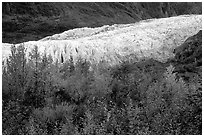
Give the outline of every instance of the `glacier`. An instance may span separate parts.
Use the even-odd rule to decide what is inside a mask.
[[[97,64],[102,61],[112,66],[120,63],[123,61],[128,60],[128,61],[137,59],[139,60],[145,58],[153,58],[161,62],[166,62],[170,58],[174,57],[173,51],[176,47],[180,46],[187,38],[195,34],[200,30],[202,30],[202,15],[183,15],[179,16],[171,17],[168,18],[150,19],[130,24],[116,24],[111,26],[107,25],[101,27],[93,28],[78,28],[71,30],[66,31],[60,34],[56,34],[52,36],[49,36],[37,41],[30,41],[22,43],[16,44],[16,47],[22,44],[25,46],[26,59],[29,59],[29,52],[31,52],[34,46],[38,46],[39,51],[41,55],[52,56],[54,62],[58,61],[62,63],[68,60],[72,57],[75,64],[79,58],[84,59],[88,61],[92,64]],[[5,63],[11,53],[10,48],[13,44],[6,43],[2,43],[2,59]]]

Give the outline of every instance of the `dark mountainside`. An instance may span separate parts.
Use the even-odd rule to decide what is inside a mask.
[[[202,3],[171,3],[167,2],[153,3],[127,3],[123,2],[115,3],[104,3],[99,2],[87,3],[61,3],[63,2],[55,3],[26,2],[28,3],[20,2],[11,3],[9,2],[3,2],[2,5],[2,39],[3,43],[17,43],[34,40],[38,40],[42,38],[68,30],[81,27],[97,27],[105,25],[121,24],[125,24],[132,23],[142,20],[152,18],[160,18],[180,15],[185,14],[202,14]]]
[[[174,65],[176,69],[175,68],[175,72],[179,72],[177,73],[185,79],[183,80],[190,80],[194,79],[199,76],[200,77],[202,77],[202,30],[200,30],[197,34],[193,36],[188,38],[183,44],[175,49],[174,54],[175,52],[175,57],[174,61],[175,61]]]

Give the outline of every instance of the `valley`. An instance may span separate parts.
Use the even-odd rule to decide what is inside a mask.
[[[179,2],[175,3],[169,2],[158,2],[154,3],[148,2],[128,3],[124,2],[108,3],[51,3],[34,2],[24,3],[4,2],[2,20],[2,100],[2,135],[9,135],[202,135],[202,3]]]

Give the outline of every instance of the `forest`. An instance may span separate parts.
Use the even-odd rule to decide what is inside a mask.
[[[29,55],[29,61],[25,57],[25,49],[23,45],[17,47],[13,46],[11,50],[11,54],[7,60],[6,66],[2,68],[2,134],[34,135],[53,134],[58,135],[69,134],[78,135],[95,134],[114,135],[118,134],[122,135],[135,134],[143,135],[166,134],[202,134],[202,76],[193,77],[193,79],[185,80],[182,76],[178,75],[178,71],[173,63],[161,63],[152,59],[144,59],[143,61],[135,63],[123,62],[122,64],[112,67],[106,67],[103,61],[89,69],[91,64],[82,58],[78,60],[77,64],[73,64],[72,58],[64,64],[58,62],[54,63],[51,56],[40,56],[37,45]],[[184,55],[176,56],[177,60]]]

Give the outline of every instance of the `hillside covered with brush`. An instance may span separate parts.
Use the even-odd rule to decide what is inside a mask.
[[[141,20],[155,18],[161,18],[181,15],[186,14],[202,14],[202,4],[200,3],[187,2],[183,3],[161,2],[157,3],[143,2],[138,3],[134,2],[116,2],[112,3],[108,2],[106,3],[102,2],[82,3],[75,2],[73,3],[65,3],[61,2],[57,3],[47,2],[49,3],[33,2],[14,2],[16,3],[8,2],[3,2],[2,5],[2,37],[3,43],[19,43],[27,41],[38,40],[48,36],[66,31],[71,29],[85,27],[99,27],[104,25],[123,24],[135,23]]]

